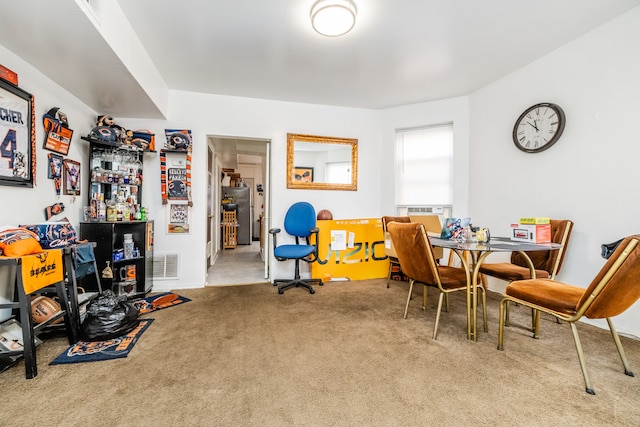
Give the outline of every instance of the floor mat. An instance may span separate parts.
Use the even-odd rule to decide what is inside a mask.
[[[191,301],[191,300],[174,293],[168,292],[146,297],[143,299],[132,302],[139,310],[141,315],[154,311],[170,307]]]
[[[147,329],[154,319],[141,319],[139,325],[129,333],[120,337],[114,339],[103,341],[80,341],[70,347],[50,363],[50,365],[90,362],[115,359],[127,357],[129,353],[137,342],[143,332]]]

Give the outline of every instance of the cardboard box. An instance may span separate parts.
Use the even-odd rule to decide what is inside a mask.
[[[550,218],[548,217],[522,217],[524,218],[520,218],[520,224],[550,224]]]
[[[439,217],[436,215],[422,215],[414,216],[410,216],[412,222],[417,222],[423,224],[427,233],[430,237],[434,236],[439,237],[441,230],[442,226]],[[443,248],[439,247],[433,247],[434,259],[440,259],[444,257]]]
[[[516,241],[535,243],[551,243],[551,224],[511,224],[511,240]]]
[[[423,224],[429,237],[439,237],[441,230],[441,224],[438,215],[420,215],[418,216],[410,216],[411,222],[417,222]],[[396,252],[388,232],[385,232],[384,236],[385,238],[385,253],[390,256],[397,258]],[[433,247],[432,246],[435,260],[444,258],[443,248],[439,247]]]

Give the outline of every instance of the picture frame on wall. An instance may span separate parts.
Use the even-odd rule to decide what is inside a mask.
[[[68,154],[73,134],[73,130],[68,128],[68,120],[66,114],[62,113],[56,106],[43,116],[43,125],[45,132],[43,148],[64,155]]]
[[[33,96],[20,88],[0,78],[0,185],[17,186],[32,188],[34,184],[35,154],[35,130],[33,118]]]
[[[182,203],[169,203],[167,210],[167,234],[189,234],[189,205],[185,202]]]
[[[68,159],[63,160],[63,175],[64,179],[63,186],[65,195],[80,195],[80,176],[81,166],[79,162]]]
[[[62,175],[63,161],[63,157],[59,155],[50,153],[48,155],[49,166],[48,169],[48,179],[60,178]]]
[[[314,182],[314,167],[302,167],[296,166],[294,169],[294,180],[297,182]]]

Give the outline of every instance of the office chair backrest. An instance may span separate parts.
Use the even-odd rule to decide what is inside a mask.
[[[436,263],[430,243],[423,224],[421,223],[404,223],[392,222],[387,225],[392,239],[401,268],[403,273],[410,278],[422,283],[434,285],[438,285],[440,281]]]
[[[311,235],[310,230],[316,226],[316,217],[315,210],[311,204],[307,202],[296,202],[288,210],[285,216],[284,223],[284,227],[287,233],[293,236],[300,237],[308,237]]]
[[[573,222],[569,220],[555,220],[551,219],[551,242],[564,245],[561,249],[557,250],[543,251],[528,251],[527,253],[537,270],[543,270],[547,271],[552,279],[558,274],[562,265],[573,226]],[[511,258],[511,263],[528,268],[528,264],[523,255],[513,251]]]
[[[621,314],[634,304],[640,297],[640,286],[637,281],[640,276],[640,235],[634,235],[624,239],[599,272],[584,293],[578,305],[576,310],[585,310],[584,315],[589,318],[608,318]]]

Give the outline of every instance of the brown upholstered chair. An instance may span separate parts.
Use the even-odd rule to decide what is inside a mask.
[[[428,236],[422,223],[408,223],[390,222],[387,227],[395,248],[399,263],[404,274],[408,276],[410,280],[409,292],[403,317],[406,319],[413,288],[414,282],[423,283],[423,308],[426,307],[427,286],[436,287],[440,292],[433,336],[436,340],[440,316],[445,295],[457,291],[466,291],[471,278],[469,267],[463,258],[463,268],[438,265],[434,256]],[[483,287],[475,287],[475,289],[482,289],[483,312],[486,326],[486,296]]]
[[[399,266],[396,253],[386,228],[387,224],[392,221],[404,223],[415,222],[424,224],[427,233],[432,232],[440,234],[441,228],[441,224],[438,215],[422,215],[418,216],[382,216],[382,223],[385,240],[385,253],[389,259],[390,263],[387,281],[387,288],[389,288],[393,267],[395,265]],[[433,249],[435,258],[439,259],[443,257],[443,248],[437,247]]]
[[[544,312],[566,321],[570,324],[584,379],[587,393],[595,394],[587,372],[582,348],[575,323],[584,316],[591,319],[606,319],[625,371],[625,375],[633,376],[617,333],[610,318],[624,312],[640,298],[640,287],[637,282],[640,275],[640,234],[625,238],[586,289],[559,282],[551,279],[539,278],[512,282],[507,286],[505,295],[500,304],[500,312],[498,349],[502,351],[506,309],[511,301],[533,308],[536,313]]]
[[[389,288],[393,267],[394,265],[398,266],[400,265],[397,258],[393,243],[388,235],[387,224],[390,222],[410,223],[411,221],[409,216],[382,216],[382,225],[384,234],[385,242],[385,253],[389,260],[389,268],[387,280],[387,288]]]
[[[551,241],[562,245],[562,248],[558,250],[542,251],[532,251],[526,252],[534,265],[536,278],[547,278],[554,279],[559,272],[565,256],[567,247],[574,223],[570,220],[555,220],[551,219]],[[523,255],[514,251],[511,255],[511,262],[499,263],[483,263],[479,270],[482,275],[487,275],[510,282],[516,280],[525,280],[531,278],[531,273],[527,262]],[[534,335],[537,336],[538,331],[536,323],[534,326]],[[506,322],[508,323],[508,312]]]

